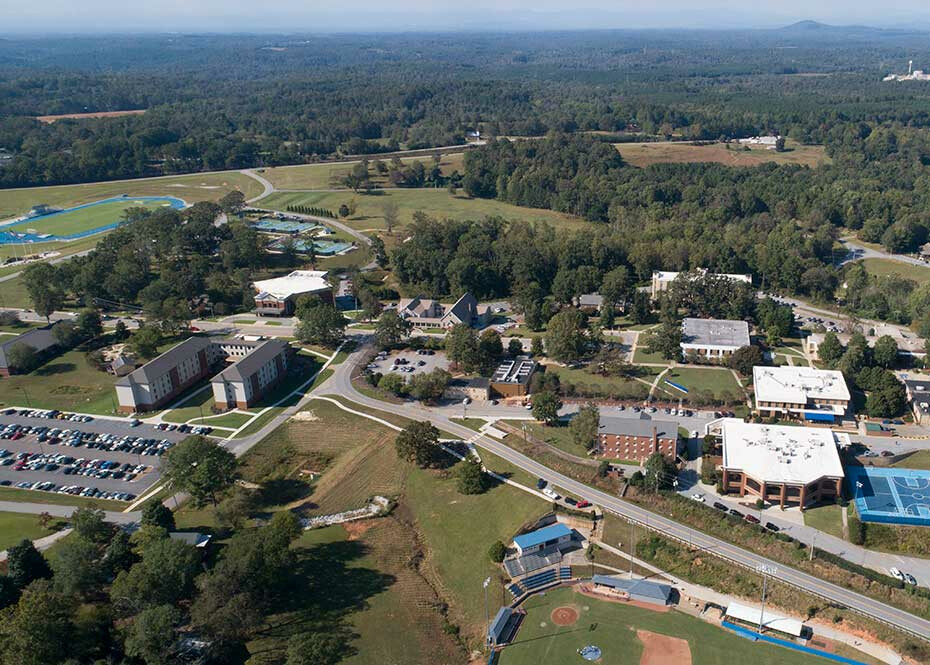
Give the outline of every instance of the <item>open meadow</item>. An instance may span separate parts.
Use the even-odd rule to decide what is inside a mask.
[[[930,264],[923,266],[905,263],[891,259],[882,259],[870,258],[862,260],[862,264],[869,274],[882,276],[893,275],[914,281],[921,285],[930,283]]]
[[[636,167],[645,167],[659,163],[684,163],[711,162],[734,166],[755,166],[766,163],[793,164],[815,167],[830,161],[821,145],[803,145],[788,140],[785,152],[778,152],[760,147],[752,147],[748,150],[743,150],[742,146],[731,145],[728,150],[726,144],[692,145],[688,142],[626,143],[614,144],[626,162]]]
[[[350,172],[358,162],[337,162],[265,168],[259,172],[279,190],[307,190],[348,189],[340,180]],[[464,172],[464,153],[443,153],[439,164],[442,175],[448,177],[453,171]],[[419,160],[429,172],[434,163],[432,155],[421,155],[414,157],[407,157],[400,159],[405,167]],[[371,165],[369,171],[373,183],[378,187],[393,187],[386,174],[379,174]],[[372,164],[378,157],[374,155],[368,158]],[[384,157],[382,161],[390,165],[390,158]]]

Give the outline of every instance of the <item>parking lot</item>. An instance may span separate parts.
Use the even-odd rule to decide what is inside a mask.
[[[52,483],[56,491],[63,486],[88,488],[86,497],[92,492],[138,496],[159,478],[159,454],[188,435],[181,432],[160,431],[149,425],[142,424],[132,427],[129,421],[119,421],[95,418],[89,422],[82,422],[0,413],[0,448],[9,452],[0,463],[0,484],[15,488],[22,483]],[[24,434],[12,427],[49,428],[41,433]],[[126,496],[102,496],[98,498],[113,498],[126,500]]]
[[[438,367],[447,371],[449,364],[444,352],[423,349],[419,351],[409,350],[387,353],[382,352],[368,367],[370,371],[385,374],[392,372],[399,372],[403,375],[410,376],[420,373],[430,372]]]

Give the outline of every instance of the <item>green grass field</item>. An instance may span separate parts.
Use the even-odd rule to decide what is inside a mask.
[[[564,587],[533,596],[524,604],[527,614],[513,644],[504,648],[498,661],[502,665],[522,665],[584,663],[576,651],[587,645],[596,645],[602,649],[602,662],[620,665],[639,665],[644,648],[635,631],[641,630],[686,640],[690,648],[692,660],[696,665],[730,665],[736,663],[752,663],[756,665],[814,665],[827,662],[819,657],[804,655],[785,648],[749,641],[699,619],[676,611],[662,613],[592,598],[575,593],[572,589]],[[575,625],[560,627],[554,625],[550,617],[552,610],[564,606],[572,606],[581,614]]]
[[[36,204],[47,204],[58,207],[66,208],[124,194],[131,196],[174,196],[190,203],[217,200],[230,191],[236,189],[241,190],[248,199],[262,193],[263,188],[255,179],[235,171],[177,176],[73,185],[0,190],[0,220],[26,213]]]
[[[96,499],[84,497],[8,487],[0,487],[0,500],[20,502],[92,507],[112,511],[122,511],[128,506],[126,502]]]
[[[19,543],[22,539],[34,540],[51,534],[52,530],[41,527],[38,523],[38,515],[7,512],[0,512],[0,551],[4,550]]]
[[[612,376],[605,376],[590,373],[582,369],[573,369],[550,364],[546,366],[546,371],[556,374],[563,385],[569,383],[579,386],[589,387],[605,394],[611,394],[620,398],[643,399],[648,395],[649,385],[632,377]],[[640,378],[650,384],[662,368],[640,367]]]
[[[356,163],[326,163],[295,166],[266,168],[260,174],[270,181],[277,189],[284,190],[346,189],[339,180],[352,171]],[[464,153],[446,153],[441,155],[440,168],[444,176],[449,175],[457,169],[461,174],[464,170]],[[372,165],[368,169],[373,182],[380,188],[392,186],[386,175],[378,175]],[[432,155],[423,156],[402,158],[402,162],[407,165],[419,160],[429,171],[433,165]],[[385,163],[389,163],[389,159],[384,159]],[[370,161],[375,162],[373,157]]]
[[[70,351],[53,358],[43,366],[27,374],[4,377],[0,382],[0,406],[15,405],[33,408],[52,409],[107,415],[114,415],[115,392],[114,388],[115,376],[96,370],[87,363],[83,352]]]
[[[904,263],[890,259],[878,259],[871,258],[862,260],[862,263],[868,273],[875,275],[893,275],[912,280],[922,285],[930,282],[930,265],[925,267],[911,264]]]
[[[805,510],[803,514],[805,525],[812,527],[839,538],[844,539],[842,524],[842,508],[838,505],[823,505]]]
[[[930,450],[921,450],[899,461],[894,463],[890,466],[901,468],[924,469],[930,470]]]
[[[71,235],[109,225],[120,221],[125,210],[129,208],[140,207],[153,211],[165,207],[170,207],[169,199],[139,199],[128,198],[118,201],[113,201],[52,215],[24,221],[13,225],[0,227],[4,231],[27,232],[40,234]]]
[[[383,205],[389,201],[397,204],[400,227],[411,223],[413,213],[419,210],[439,219],[466,219],[479,220],[485,217],[498,215],[509,220],[521,220],[529,222],[545,222],[560,228],[584,229],[591,228],[591,224],[579,218],[549,210],[524,208],[494,200],[468,198],[463,195],[453,195],[444,189],[392,189],[369,195],[357,195],[350,192],[280,192],[263,199],[257,204],[264,208],[283,210],[289,205],[319,206],[334,210],[353,197],[357,204],[356,215],[341,221],[354,228],[361,230],[384,230]]]
[[[733,375],[729,370],[691,367],[686,368],[678,367],[667,372],[663,378],[683,386],[691,392],[700,391],[708,391],[718,398],[726,394],[735,399],[741,398],[743,394]],[[671,394],[680,393],[676,389],[670,389]]]

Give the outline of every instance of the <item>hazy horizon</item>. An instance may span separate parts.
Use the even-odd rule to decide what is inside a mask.
[[[526,31],[612,29],[733,29],[776,28],[806,19],[837,25],[865,25],[882,28],[930,28],[930,8],[925,1],[907,0],[896,2],[892,8],[858,0],[827,0],[816,4],[794,0],[760,3],[751,9],[743,2],[721,0],[701,6],[679,0],[672,0],[659,8],[643,8],[641,2],[589,0],[579,7],[567,8],[565,2],[513,0],[477,0],[464,8],[460,3],[399,0],[386,12],[383,3],[366,0],[352,2],[351,11],[325,4],[295,0],[278,0],[271,7],[244,0],[203,0],[193,3],[182,0],[130,3],[107,0],[39,0],[29,3],[0,0],[0,12],[5,17],[0,34],[190,32],[233,33],[326,33],[432,31]]]

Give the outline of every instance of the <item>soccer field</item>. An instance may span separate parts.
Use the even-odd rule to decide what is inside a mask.
[[[91,203],[0,227],[0,243],[34,242],[37,236],[49,234],[55,237],[44,240],[69,239],[107,230],[120,222],[125,209],[136,207],[141,207],[153,210],[166,207],[179,208],[184,207],[184,202],[179,199],[171,197],[120,197]],[[18,234],[25,234],[21,240]]]
[[[660,612],[643,609],[626,604],[598,600],[575,592],[572,588],[562,587],[532,597],[523,605],[527,614],[512,644],[501,651],[497,665],[577,664],[583,665],[587,662],[577,652],[589,644],[599,647],[603,653],[600,662],[621,665],[638,665],[643,662],[674,665],[688,661],[675,652],[675,647],[683,649],[682,639],[687,643],[693,665],[732,665],[738,663],[751,663],[755,665],[812,665],[829,662],[821,658],[794,652],[788,649],[761,643],[754,643],[704,621],[678,611]],[[561,626],[553,623],[552,611],[561,607],[570,607],[578,612],[578,620],[574,624]],[[651,651],[644,660],[644,647]]]

